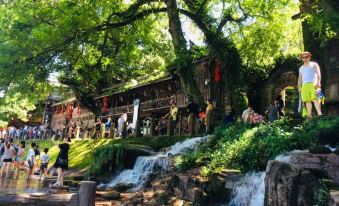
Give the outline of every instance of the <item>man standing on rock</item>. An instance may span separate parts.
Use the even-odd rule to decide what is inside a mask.
[[[311,118],[312,116],[312,101],[317,111],[318,116],[322,115],[321,110],[320,102],[317,100],[316,95],[316,88],[321,88],[321,73],[319,65],[315,62],[310,61],[311,59],[311,53],[306,51],[300,54],[301,58],[304,63],[299,69],[298,88],[299,94],[301,91],[301,95],[302,103],[306,105],[307,115],[307,117]]]

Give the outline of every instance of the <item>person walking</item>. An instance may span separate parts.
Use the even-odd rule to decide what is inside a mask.
[[[19,145],[17,153],[14,159],[14,167],[16,170],[17,177],[16,175],[17,179],[18,178],[19,172],[21,168],[21,167],[23,164],[23,156],[25,149],[25,141],[21,141]]]
[[[6,178],[10,177],[9,176],[9,171],[13,161],[13,158],[16,154],[15,150],[11,141],[7,140],[4,145],[4,152],[2,156],[2,160],[3,160],[2,166],[0,172],[0,176],[3,177],[4,175],[4,170],[6,175]]]
[[[64,171],[68,169],[68,153],[70,148],[69,141],[70,143],[70,138],[65,138],[63,139],[63,143],[59,144],[56,143],[53,137],[52,139],[51,139],[54,144],[54,145],[58,146],[60,150],[56,160],[53,167],[57,169],[58,176],[57,181],[57,182],[52,185],[55,187],[61,187],[63,186],[64,176]]]
[[[36,160],[35,155],[36,157],[35,149],[36,151],[36,145],[37,147],[36,143],[32,142],[34,143],[31,143],[31,147],[28,152],[26,161],[27,161],[28,168],[27,179],[28,180],[30,180],[32,178],[33,174],[34,165],[36,164]]]
[[[206,134],[210,134],[212,132],[213,128],[213,114],[214,110],[213,103],[211,99],[210,99],[206,101],[207,106],[206,109],[205,123],[206,129]]]
[[[267,114],[269,122],[271,123],[278,119],[279,119],[280,112],[279,109],[278,104],[276,99],[274,102],[274,104],[270,104],[270,105],[266,111],[265,113]]]
[[[320,103],[317,99],[316,96],[316,90],[317,88],[321,88],[321,73],[319,65],[315,62],[311,62],[311,56],[312,56],[310,52],[304,51],[306,52],[301,53],[301,58],[304,63],[299,69],[298,88],[299,93],[301,93],[301,97],[302,103],[306,105],[307,115],[308,119],[312,117],[312,101],[314,105],[317,112],[318,116],[322,115]]]
[[[41,155],[40,160],[41,158],[40,173],[40,179],[44,180],[47,176],[48,168],[48,164],[50,160],[50,158],[48,154],[49,149],[48,148],[44,148],[44,152]],[[42,179],[41,177],[42,175]]]

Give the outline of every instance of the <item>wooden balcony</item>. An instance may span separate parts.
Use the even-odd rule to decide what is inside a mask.
[[[171,105],[170,104],[172,97],[168,97],[164,98],[146,101],[145,102],[141,102],[140,107],[141,112],[149,112],[164,109],[170,108]],[[108,114],[112,116],[116,116],[120,115],[124,113],[130,114],[133,113],[133,108],[134,110],[133,104],[128,105],[119,107],[117,107],[108,109]]]

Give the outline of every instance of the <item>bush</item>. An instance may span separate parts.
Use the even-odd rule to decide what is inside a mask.
[[[208,176],[212,174],[221,172],[228,168],[237,169],[243,172],[254,170],[264,170],[268,160],[272,159],[281,154],[288,151],[298,149],[302,150],[307,149],[315,143],[317,134],[320,129],[328,129],[339,130],[339,118],[331,117],[314,118],[309,121],[303,121],[284,118],[271,124],[263,124],[256,126],[250,126],[239,123],[229,126],[222,125],[215,129],[215,136],[205,143],[200,146],[197,151],[175,158],[175,164],[179,170],[184,170],[188,168],[202,166],[201,171],[202,175]]]

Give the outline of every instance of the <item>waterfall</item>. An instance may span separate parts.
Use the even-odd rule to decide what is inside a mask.
[[[247,173],[237,182],[233,191],[232,197],[229,206],[264,206],[265,185],[264,181],[266,174],[265,172],[250,172],[248,173]]]
[[[265,188],[265,184],[264,179],[265,181],[266,172],[248,172],[236,183],[232,193],[231,201],[229,202],[228,206],[263,206],[264,204]],[[295,150],[278,156],[274,159],[281,162],[290,163],[292,155],[301,154],[308,152],[307,150]]]
[[[203,137],[199,137],[188,139],[182,142],[179,142],[173,145],[165,152],[160,153],[153,156],[142,156],[138,157],[134,165],[133,169],[124,170],[119,174],[111,180],[111,182],[106,185],[99,185],[99,187],[109,187],[107,188],[113,187],[119,184],[133,184],[133,189],[131,190],[136,190],[141,188],[149,175],[155,171],[165,171],[170,169],[171,165],[171,161],[170,156],[184,153],[188,151],[196,148],[200,142],[207,139],[207,136]]]

